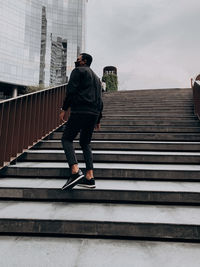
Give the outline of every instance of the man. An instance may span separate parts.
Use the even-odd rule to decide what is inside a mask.
[[[68,116],[68,120],[66,124],[62,139],[62,143],[69,166],[71,174],[68,180],[62,188],[63,189],[71,189],[77,184],[80,186],[91,188],[95,188],[95,183],[93,171],[93,157],[90,144],[94,129],[99,130],[100,128],[100,120],[102,116],[103,105],[102,98],[102,89],[100,80],[90,67],[92,60],[92,56],[82,52],[75,63],[75,68],[72,72],[67,87],[66,97],[63,104],[62,110],[60,114],[60,119],[64,122],[64,116]],[[86,172],[85,177],[79,168],[78,163],[73,146],[73,141],[80,131],[80,145],[83,151],[83,154],[86,165]]]

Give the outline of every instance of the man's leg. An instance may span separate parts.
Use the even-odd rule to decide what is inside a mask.
[[[94,178],[93,169],[93,156],[90,144],[82,144],[81,147],[83,151],[83,154],[86,165],[86,175],[85,175],[87,179],[91,179]]]
[[[85,127],[82,127],[80,134],[80,145],[83,151],[83,154],[86,166],[86,173],[85,177],[81,180],[83,185],[87,185],[87,187],[91,187],[94,188],[95,186],[93,170],[93,156],[90,143],[91,141],[92,136],[97,120],[97,116],[91,115],[85,115],[84,126]],[[88,180],[90,181],[89,184],[86,180],[84,181],[85,178]]]
[[[78,116],[72,114],[66,124],[62,139],[62,143],[65,153],[70,169],[71,173],[71,176],[63,187],[62,189],[71,188],[75,185],[77,181],[81,179],[83,176],[82,172],[79,169],[78,163],[73,146],[73,141],[77,135],[80,129],[80,127],[79,123],[80,119],[79,120]]]
[[[62,143],[65,154],[70,168],[72,173],[76,170],[77,170],[78,166],[77,168],[78,162],[75,153],[73,145],[73,141],[77,135],[80,130],[79,120],[77,120],[77,116],[76,116],[72,114],[66,124],[65,127],[62,138]],[[78,171],[74,172],[76,173]],[[73,172],[72,171],[73,169]]]
[[[62,138],[62,143],[63,147],[68,163],[71,173],[72,174],[73,174],[77,173],[79,169],[77,160],[73,146],[73,141],[72,141]]]

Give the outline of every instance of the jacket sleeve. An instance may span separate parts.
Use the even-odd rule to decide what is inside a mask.
[[[99,104],[99,112],[100,110],[99,116],[97,122],[97,124],[99,124],[101,119],[102,119],[103,115],[102,116],[103,108],[103,104],[102,95],[103,91],[101,81],[100,83],[100,89]]]
[[[99,124],[101,119],[102,119],[103,115],[102,116],[103,108],[103,100],[101,103],[101,108],[99,116],[97,122],[97,124]]]
[[[71,105],[73,99],[73,95],[75,95],[78,90],[78,89],[80,85],[80,72],[78,68],[76,68],[72,71],[69,82],[67,85],[66,96],[63,103],[62,109],[66,111]]]

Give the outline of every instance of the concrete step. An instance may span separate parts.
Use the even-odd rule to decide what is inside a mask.
[[[177,121],[165,120],[150,120],[146,119],[140,120],[125,120],[127,119],[121,120],[102,119],[101,124],[102,128],[104,126],[161,126],[166,127],[170,126],[179,127],[200,127],[200,121],[199,121],[193,120],[195,121],[187,120],[185,121],[181,120]]]
[[[131,97],[125,99],[122,97],[119,99],[114,99],[116,98],[111,99],[106,96],[104,97],[103,95],[103,102],[106,103],[105,107],[118,107],[116,106],[123,107],[141,107],[143,108],[151,106],[159,107],[163,107],[163,104],[168,107],[168,106],[173,107],[189,107],[187,106],[193,107],[194,105],[193,99],[189,98],[191,99],[160,99],[160,101],[157,101],[157,99],[155,97],[150,100],[140,99],[134,99]],[[108,105],[106,104],[110,104],[111,105]]]
[[[156,101],[154,97],[154,99],[151,99],[151,101],[143,99],[144,100],[138,99],[132,99],[131,96],[128,100],[126,97],[126,101],[122,101],[123,99],[123,97],[121,97],[121,100],[115,100],[114,98],[112,99],[105,97],[103,97],[103,99],[104,103],[108,104],[110,104],[105,106],[106,108],[113,107],[118,107],[116,106],[123,107],[136,107],[143,108],[151,106],[159,107],[163,107],[163,103],[166,105],[164,106],[175,107],[193,107],[194,105],[193,99],[184,99],[180,100],[166,99],[162,99],[161,102]],[[143,103],[145,103],[145,105],[140,105]]]
[[[102,124],[101,129],[101,133],[104,132],[109,132],[118,133],[122,132],[131,133],[149,133],[153,132],[153,133],[157,132],[164,133],[168,132],[173,133],[200,133],[200,127],[186,127],[168,126],[126,126],[108,126],[110,125],[104,126]],[[64,128],[60,128],[57,132],[60,132],[64,130]]]
[[[190,153],[192,152],[164,152],[142,151],[120,151],[98,150],[93,151],[93,156],[94,162],[99,162],[132,163],[157,163],[188,164],[200,164],[200,153],[196,152]],[[19,161],[27,161],[48,162],[66,162],[66,157],[63,150],[28,150]],[[77,159],[79,162],[83,162],[84,158],[81,150],[76,150]]]
[[[147,239],[151,238],[158,239],[183,240],[187,240],[200,241],[200,225],[199,221],[200,215],[200,211],[199,207],[174,206],[145,205],[127,204],[117,204],[93,203],[91,208],[91,203],[42,202],[1,201],[0,201],[0,233],[13,234],[19,233],[22,234],[57,235],[64,236],[70,235],[77,236],[106,237],[131,238],[142,238]]]
[[[183,142],[155,141],[92,141],[91,143],[93,151],[94,150],[106,150],[104,149],[113,150],[128,151],[132,150],[139,151],[179,151],[179,152],[183,151],[192,152],[192,151],[199,152],[200,150],[200,142]],[[34,146],[32,149],[63,149],[62,145],[60,140],[43,140]],[[76,149],[80,149],[80,147],[79,143],[76,139],[74,142],[74,148]]]
[[[192,103],[184,103],[180,102],[182,103],[168,103],[164,105],[161,103],[162,104],[150,103],[145,103],[145,105],[141,105],[141,103],[132,103],[116,104],[112,104],[106,103],[106,105],[104,108],[104,110],[108,111],[117,110],[138,110],[138,111],[154,109],[157,110],[194,110],[194,104]]]
[[[165,267],[175,267],[177,261],[181,267],[186,267],[190,266],[192,261],[192,267],[199,267],[200,257],[199,251],[200,249],[200,244],[196,243],[176,242],[143,241],[129,240],[105,239],[77,238],[61,237],[63,238],[53,237],[37,237],[7,236],[0,236],[0,249],[1,267],[12,267],[16,266],[16,262],[20,267],[47,267],[55,267],[53,266],[64,267],[68,266],[71,267],[100,267],[104,266],[109,267],[120,267],[124,266],[129,267],[156,267],[160,266]],[[67,266],[65,260],[62,259],[67,258]],[[92,249],[95,253],[91,253]],[[10,255],[12,252],[12,258]],[[35,259],[32,261],[29,259]]]
[[[120,120],[127,119],[133,120],[134,119],[144,119],[163,120],[161,119],[165,120],[165,119],[173,121],[176,120],[186,120],[184,119],[193,120],[198,120],[198,118],[193,114],[186,115],[182,114],[174,114],[158,113],[150,114],[146,113],[142,114],[124,114],[122,110],[121,114],[103,114],[103,117],[107,119],[116,119]]]
[[[72,201],[87,202],[100,203],[98,202],[109,203],[142,203],[146,205],[151,204],[164,204],[189,205],[200,204],[200,182],[169,182],[143,181],[115,180],[117,181],[109,180],[104,180],[100,179],[96,180],[96,189],[89,190],[78,186],[78,185],[73,188],[73,190],[66,190],[62,191],[61,189],[64,183],[63,179],[48,179],[40,178],[36,179],[24,178],[2,178],[0,181],[0,200],[13,200],[28,201],[32,200],[45,201],[60,201],[67,202]]]
[[[162,181],[167,180],[200,181],[200,165],[192,165],[170,164],[132,164],[108,163],[94,163],[94,174],[96,178],[113,179],[125,179],[142,180],[140,179],[149,180],[158,180]],[[46,163],[38,162],[19,162],[15,165],[11,165],[7,168],[6,168],[2,174],[2,177],[8,176],[17,177],[49,177],[53,178],[58,177],[62,178],[69,177],[70,173],[68,168],[67,163],[55,162]],[[81,163],[79,165],[82,170],[85,171],[85,165]]]
[[[161,101],[191,101],[193,96],[192,95],[192,91],[188,94],[182,94],[182,95],[179,93],[175,94],[171,94],[167,95],[163,91],[163,95],[158,93],[153,93],[150,89],[149,91],[150,95],[146,94],[140,94],[142,93],[136,94],[133,91],[127,94],[124,90],[121,94],[110,94],[110,95],[105,93],[104,92],[103,97],[108,100],[113,100],[114,102],[122,100],[122,99],[125,100],[139,101],[149,101],[153,100],[153,101],[158,103]]]
[[[109,97],[108,95],[103,95],[104,102],[109,103],[109,100],[112,104],[112,105],[116,103],[123,104],[126,102],[130,104],[133,103],[153,103],[157,104],[164,103],[192,103],[193,99],[191,96],[187,97],[173,96],[172,95],[168,96],[162,96],[162,97],[155,95],[148,97],[140,96],[142,97],[131,95],[122,95],[124,94],[117,96],[113,95]]]
[[[168,126],[127,126],[129,127],[123,126],[124,127],[116,126],[102,126],[101,128],[101,132],[116,132],[114,133],[121,132],[138,132],[145,133],[158,132],[162,132],[164,133],[169,132],[174,133],[172,132],[179,133],[200,133],[200,127],[186,127]]]
[[[102,110],[107,113],[111,112],[112,113],[119,112],[123,110],[125,113],[130,112],[137,113],[150,112],[154,113],[159,112],[165,113],[163,112],[170,113],[180,113],[178,112],[187,113],[193,113],[194,111],[194,107],[171,107],[166,106],[156,107],[153,105],[152,106],[146,107],[141,107],[141,105],[139,109],[139,107],[126,107],[128,106],[120,107],[120,108],[116,106],[117,107],[108,106],[110,107],[106,107]]]
[[[175,116],[159,116],[159,114],[158,114],[155,116],[149,116],[147,113],[145,116],[135,115],[128,116],[126,115],[123,116],[123,114],[121,115],[107,115],[103,114],[103,118],[101,121],[102,124],[105,121],[110,121],[112,120],[116,122],[121,121],[125,121],[125,122],[129,121],[134,122],[143,121],[150,121],[155,123],[158,122],[168,123],[187,122],[198,122],[199,124],[199,121],[197,117],[195,116],[190,116],[182,117],[174,115]]]
[[[193,95],[192,93],[192,89],[190,87],[190,90],[188,92],[184,91],[186,92],[175,91],[177,90],[173,89],[172,88],[173,92],[168,91],[168,92],[162,89],[163,90],[155,90],[155,91],[150,89],[145,92],[142,90],[132,91],[134,90],[126,91],[122,91],[119,93],[104,93],[104,98],[108,99],[112,99],[116,101],[122,99],[132,99],[133,101],[136,100],[147,101],[152,99],[153,100],[158,102],[159,104],[159,101],[164,100],[179,101],[183,100],[187,101],[192,99]]]
[[[183,118],[184,117],[194,117],[195,115],[193,111],[184,111],[186,112],[178,111],[169,112],[161,111],[142,111],[144,112],[136,111],[124,111],[123,114],[121,110],[119,111],[108,112],[104,111],[103,114],[105,117],[112,116],[119,116],[123,115],[123,117],[128,116],[148,116],[146,117],[150,116],[155,117],[159,116],[166,117],[172,117],[174,116]]]
[[[166,95],[161,97],[156,95],[153,95],[149,97],[140,96],[142,97],[137,96],[137,97],[131,94],[129,95],[122,95],[124,94],[117,96],[113,95],[109,97],[108,95],[103,95],[104,102],[107,103],[111,102],[112,105],[117,103],[118,104],[123,104],[126,102],[130,104],[133,103],[146,103],[152,104],[153,103],[157,104],[164,103],[191,103],[193,102],[193,98],[191,96],[187,97],[174,96],[170,95],[171,96],[166,96]]]
[[[118,140],[142,141],[146,140],[151,141],[200,141],[200,133],[167,133],[169,132],[161,133],[156,133],[158,132],[152,133],[125,133],[127,132],[121,133],[109,133],[95,132],[93,135],[93,140]],[[46,139],[59,140],[62,138],[62,132],[54,132]]]

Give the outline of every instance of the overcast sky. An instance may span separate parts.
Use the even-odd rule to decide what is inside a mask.
[[[121,90],[158,88],[190,87],[190,77],[200,73],[200,35],[199,31],[200,11],[200,0],[89,0],[87,6],[87,24],[86,51],[94,56],[93,69],[99,76],[102,76],[102,70],[105,65],[115,65],[118,69],[119,82]]]

